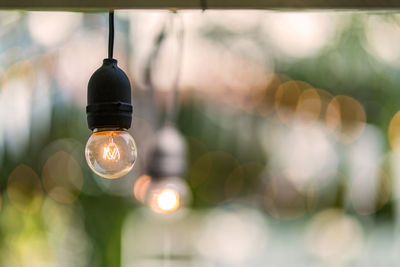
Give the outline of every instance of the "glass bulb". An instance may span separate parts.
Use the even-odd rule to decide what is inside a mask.
[[[146,193],[145,201],[151,210],[157,213],[164,214],[168,214],[173,213],[179,210],[188,205],[191,199],[189,190],[185,182],[182,178],[174,177],[168,177],[164,178],[159,178],[151,181],[149,185],[148,182],[145,187]],[[142,177],[149,177],[145,179],[150,179],[150,176],[144,176]]]
[[[94,131],[86,145],[85,154],[88,165],[96,174],[105,178],[118,178],[127,174],[132,168],[137,158],[137,150],[135,142],[131,135],[126,131],[118,130]]]
[[[181,197],[179,193],[176,189],[172,188],[165,188],[157,190],[156,190],[152,192],[152,198],[149,203],[150,208],[154,211],[158,213],[171,213],[176,211],[180,208],[181,204]]]

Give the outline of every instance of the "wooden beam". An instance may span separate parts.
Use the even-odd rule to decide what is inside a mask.
[[[80,11],[103,11],[113,9],[201,9],[204,7],[207,9],[281,9],[285,10],[292,9],[335,9],[339,10],[343,9],[366,10],[400,10],[400,0],[0,0],[0,9],[37,10],[57,10]]]

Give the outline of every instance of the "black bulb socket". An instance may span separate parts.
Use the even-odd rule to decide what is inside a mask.
[[[127,76],[117,65],[117,60],[108,58],[103,60],[103,65],[98,69],[94,73],[91,77],[88,84],[87,99],[87,105],[86,109],[88,126],[90,130],[99,129],[129,129],[131,125],[133,109],[131,102],[131,89],[130,82]]]
[[[185,173],[186,169],[186,155],[187,149],[185,140],[175,128],[171,126],[167,126],[162,129],[159,133],[155,144],[150,155],[150,159],[148,167],[147,172],[152,178],[154,180],[159,180],[170,177],[183,177]]]

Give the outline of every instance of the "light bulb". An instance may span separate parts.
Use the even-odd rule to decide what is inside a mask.
[[[131,135],[127,131],[119,130],[95,130],[89,139],[86,145],[85,154],[88,165],[96,174],[105,178],[118,178],[127,174],[132,168],[137,158],[137,150],[135,142]]]
[[[182,178],[174,177],[169,177],[153,179],[146,175],[144,175],[135,183],[134,192],[137,199],[142,202],[146,202],[147,205],[153,212],[163,214],[170,214],[175,212],[187,206],[191,199],[190,193],[188,187],[185,182]]]
[[[149,203],[152,210],[158,213],[171,213],[178,210],[180,207],[181,202],[181,198],[179,193],[176,189],[172,188],[164,188],[153,192],[152,197],[152,198]]]

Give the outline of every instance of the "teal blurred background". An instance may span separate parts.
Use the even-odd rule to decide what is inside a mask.
[[[87,167],[84,155],[85,144],[91,133],[87,128],[85,112],[87,81],[107,55],[107,14],[91,13],[1,11],[0,19],[0,266],[12,267],[19,266],[135,266],[142,267],[165,266],[397,266],[399,261],[400,129],[400,16],[392,13],[377,12],[184,11],[145,11],[116,11],[115,57],[133,84],[134,118],[130,132],[137,142],[139,158],[133,170],[120,180],[108,180],[97,176]],[[173,214],[156,214],[149,205],[141,203],[150,149],[174,104],[179,109],[175,123],[188,145],[188,168],[184,178],[189,189],[190,201]],[[179,95],[176,104],[172,101],[176,82]]]

